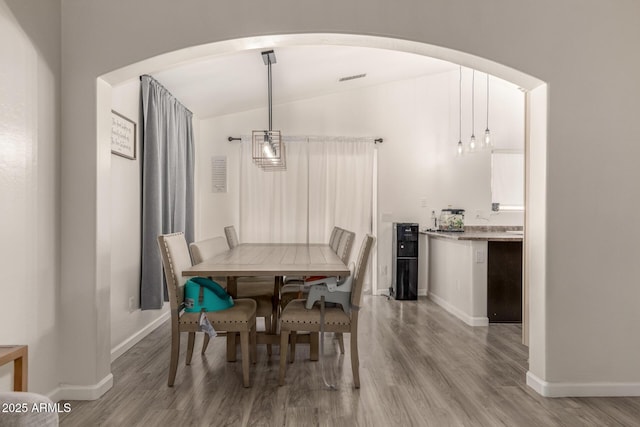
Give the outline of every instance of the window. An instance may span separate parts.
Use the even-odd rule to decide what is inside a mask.
[[[524,153],[518,151],[500,150],[493,150],[491,157],[491,181],[492,203],[499,203],[499,210],[524,210]]]

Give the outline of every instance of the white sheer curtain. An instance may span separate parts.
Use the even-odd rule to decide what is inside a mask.
[[[285,138],[287,153],[287,170],[274,172],[263,171],[252,163],[250,140],[243,137],[241,161],[240,196],[240,222],[239,226],[240,240],[249,242],[328,242],[332,228],[338,226],[355,232],[356,236],[351,257],[355,259],[364,235],[372,231],[373,175],[374,142],[372,138],[302,136]]]
[[[314,137],[309,139],[308,147],[309,153],[309,242],[328,242],[333,226],[338,226],[356,233],[351,259],[356,259],[359,246],[366,233],[372,232],[373,175],[373,159],[374,145],[371,138],[342,138]]]
[[[307,154],[306,143],[297,143],[298,139],[285,138],[287,170],[283,171],[263,171],[252,162],[251,137],[242,137],[240,176],[240,221],[238,233],[241,242],[267,243],[275,242],[288,243],[306,243],[307,191],[308,174],[307,169]]]

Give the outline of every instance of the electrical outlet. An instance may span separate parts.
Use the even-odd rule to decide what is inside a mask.
[[[421,207],[428,207],[428,200],[426,198],[422,198],[424,199],[421,199]]]
[[[135,298],[134,296],[130,296],[128,301],[129,311],[131,313],[135,311],[136,310],[135,303]]]

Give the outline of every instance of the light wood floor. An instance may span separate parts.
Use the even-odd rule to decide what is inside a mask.
[[[113,363],[114,387],[97,401],[71,401],[72,412],[61,415],[61,426],[120,425],[161,426],[169,425],[260,426],[458,426],[640,426],[640,398],[543,398],[525,385],[528,351],[520,342],[520,325],[492,325],[488,327],[470,328],[430,301],[397,301],[379,297],[366,296],[360,318],[361,390],[353,389],[347,335],[345,333],[346,355],[339,355],[336,341],[330,336],[326,337],[325,366],[327,374],[337,377],[338,391],[324,389],[320,363],[308,361],[308,347],[299,345],[295,362],[287,366],[286,386],[278,387],[278,350],[269,361],[264,345],[258,347],[258,363],[251,368],[252,388],[242,388],[241,363],[225,362],[225,338],[213,339],[205,356],[199,354],[202,338],[198,337],[191,366],[185,366],[186,335],[182,342],[182,350],[175,387],[166,386],[169,358],[170,324],[163,325]]]

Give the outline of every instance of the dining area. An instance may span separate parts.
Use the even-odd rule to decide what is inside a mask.
[[[362,302],[364,280],[375,237],[369,234],[362,239],[356,262],[348,262],[354,243],[355,233],[336,226],[332,229],[329,243],[239,243],[234,226],[225,228],[225,237],[217,236],[188,244],[183,232],[158,235],[158,248],[161,253],[171,312],[171,351],[167,383],[171,388],[192,361],[196,336],[203,333],[201,354],[205,355],[211,339],[222,340],[222,334],[226,339],[226,360],[235,363],[239,354],[242,367],[242,385],[251,388],[251,364],[257,369],[263,368],[264,361],[257,360],[257,346],[265,345],[269,367],[272,359],[278,357],[278,385],[284,386],[287,362],[295,363],[297,345],[308,346],[310,360],[316,361],[324,356],[319,351],[323,348],[324,332],[333,332],[339,342],[339,350],[344,354],[343,333],[349,336],[349,346],[354,388],[360,388],[358,346],[358,315]],[[193,310],[194,300],[186,298],[185,283],[196,277],[210,279],[213,284],[201,288],[195,302],[198,311]],[[201,305],[205,299],[205,292],[215,292],[218,298],[229,298],[233,303],[229,308],[211,310]],[[182,332],[187,332],[187,348],[184,368],[178,365]],[[308,301],[310,293],[316,296],[314,301]]]

